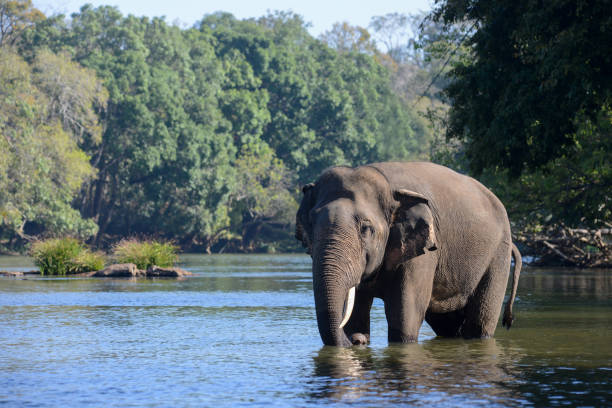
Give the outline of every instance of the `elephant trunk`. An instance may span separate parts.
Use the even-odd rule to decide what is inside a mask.
[[[364,266],[360,260],[362,252],[357,247],[358,239],[344,240],[340,242],[333,242],[327,241],[326,245],[313,251],[313,285],[318,326],[322,341],[326,345],[349,347],[351,343],[343,329],[349,318],[352,310],[355,294],[355,288],[359,283]]]

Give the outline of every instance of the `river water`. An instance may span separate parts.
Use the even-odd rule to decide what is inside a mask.
[[[495,339],[469,341],[437,338],[425,323],[417,344],[388,346],[382,301],[375,300],[372,312],[372,345],[345,349],[323,347],[316,326],[309,257],[296,255],[229,255],[217,256],[183,255],[180,264],[195,275],[182,280],[51,278],[0,278],[0,406],[12,407],[83,406],[132,406],[193,407],[276,406],[303,407],[330,405],[337,406],[606,406],[612,405],[612,270],[524,269],[521,275],[513,329],[507,331],[498,326]],[[28,258],[0,257],[0,270],[27,270],[33,267]]]

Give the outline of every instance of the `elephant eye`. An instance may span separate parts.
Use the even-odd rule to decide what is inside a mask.
[[[361,227],[361,235],[365,237],[367,237],[373,234],[374,232],[374,231],[373,227],[369,224],[363,224]]]

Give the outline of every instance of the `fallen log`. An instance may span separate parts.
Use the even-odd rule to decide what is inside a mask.
[[[593,268],[612,267],[612,254],[610,250],[610,236],[612,232],[612,228],[591,229],[583,228],[568,228],[562,225],[548,227],[536,233],[523,232],[517,235],[516,239],[526,250],[525,252],[533,256],[532,265],[543,266],[570,266],[584,268]]]
[[[562,225],[548,227],[536,233],[522,232],[516,235],[516,241],[526,248],[525,252],[533,257],[532,265],[543,266],[568,266],[585,268],[600,267],[612,267],[612,252],[610,248],[612,228],[591,229],[581,228],[568,228]]]

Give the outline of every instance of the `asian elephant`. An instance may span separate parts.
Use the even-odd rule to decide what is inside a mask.
[[[296,216],[296,238],[301,240],[313,260],[313,284],[318,328],[324,344],[342,346],[369,343],[370,327],[369,315],[374,296],[384,300],[389,342],[415,342],[424,318],[438,336],[473,338],[493,337],[502,306],[513,256],[515,260],[512,290],[505,307],[502,324],[509,329],[513,321],[512,308],[516,293],[521,266],[521,255],[511,240],[510,226],[504,206],[494,194],[476,180],[439,165],[423,162],[387,162],[355,167],[333,167],[323,172],[316,182],[303,187],[303,197]]]

